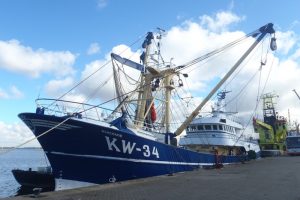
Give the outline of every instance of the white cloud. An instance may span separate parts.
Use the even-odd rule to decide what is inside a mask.
[[[0,88],[0,99],[18,99],[23,98],[24,94],[15,86],[14,85],[12,86],[7,90],[3,90],[5,89]]]
[[[91,74],[95,74],[85,82],[79,89],[86,97],[90,96],[97,97],[104,101],[111,99],[115,97],[115,92],[113,78],[112,65],[110,59],[110,54],[107,54],[104,60],[97,60],[90,63],[86,65],[84,70],[82,71],[81,78],[82,80],[91,75]],[[112,52],[119,54],[121,53],[121,56],[130,59],[134,61],[139,62],[140,52],[132,52],[130,48],[125,45],[118,45],[112,49]],[[125,71],[132,77],[138,78],[139,72],[136,70],[126,66],[124,66]],[[123,87],[130,91],[134,89],[132,85],[128,84]],[[97,72],[95,71],[100,70]]]
[[[205,15],[200,17],[201,23],[201,25],[205,27],[209,30],[215,32],[224,31],[228,29],[228,26],[234,23],[237,23],[245,19],[245,17],[240,17],[230,12],[219,12],[213,17]]]
[[[96,54],[100,52],[100,47],[98,43],[92,43],[87,51],[88,56],[89,55]]]
[[[24,74],[31,77],[39,77],[43,73],[53,73],[57,76],[65,76],[74,73],[74,70],[72,66],[75,62],[76,56],[68,51],[48,51],[41,49],[34,50],[30,47],[22,45],[19,41],[15,40],[8,41],[0,41],[0,68],[13,72]]]
[[[292,31],[282,32],[277,31],[279,32],[276,32],[276,36],[277,40],[276,39],[278,49],[277,51],[285,55],[287,55],[297,43],[299,40],[299,36],[295,36],[297,35]]]
[[[239,17],[231,13],[224,12],[216,14],[216,19],[205,16],[201,18],[209,21],[198,23],[191,21],[186,21],[180,26],[173,27],[167,31],[162,43],[161,50],[163,56],[166,63],[172,60],[172,64],[181,65],[191,60],[223,46],[232,41],[245,36],[245,33],[238,31],[228,31],[228,27],[232,24],[237,22],[243,19],[243,17]],[[200,94],[207,94],[209,89],[222,77],[237,60],[241,53],[245,51],[254,40],[252,37],[246,43],[236,48],[231,49],[229,53],[218,56],[206,62],[198,64],[183,71],[183,73],[188,73],[187,84],[194,97]],[[104,101],[115,97],[114,88],[112,79],[105,84],[104,83],[112,73],[112,67],[110,63],[103,69],[102,69],[79,90],[86,96],[92,94]],[[259,67],[261,57],[260,52],[255,52],[247,62],[247,67],[241,71],[239,75],[233,82],[234,86],[227,86],[234,91],[232,96],[240,91],[243,86],[250,77]],[[241,97],[238,107],[235,104],[230,106],[237,110],[247,114],[249,120],[249,114],[254,107],[256,98],[257,89],[258,85],[252,83],[250,88],[247,88]],[[87,65],[82,73],[82,79],[94,72],[110,60],[108,53],[105,59],[95,61]],[[134,60],[138,63],[140,52],[133,52],[124,45],[119,45],[111,51],[118,53],[128,50],[121,56]],[[125,69],[132,77],[138,77],[138,71],[130,68]],[[95,91],[96,87],[102,84],[104,85],[100,92]],[[247,99],[245,104],[241,101],[242,97]],[[205,111],[210,110],[210,106],[206,106]],[[247,98],[246,94],[251,94],[251,98]],[[130,88],[128,85],[124,88]],[[267,73],[263,76],[266,77]],[[202,99],[201,95],[199,98]]]
[[[162,45],[162,50],[165,61],[169,61],[172,57],[176,58],[172,61],[177,65],[181,65],[186,63],[198,57],[214,50],[223,46],[236,39],[243,37],[245,33],[239,31],[231,32],[225,32],[215,33],[208,30],[203,27],[199,24],[191,21],[186,21],[183,26],[175,27],[171,28],[167,33]],[[224,56],[219,56],[218,59],[212,59],[205,63],[200,63],[195,65],[183,71],[189,74],[189,78],[187,79],[189,83],[190,89],[194,90],[203,90],[208,88],[202,87],[208,84],[205,82],[212,80],[216,75],[220,76],[226,72],[231,65],[229,64],[236,60],[236,56],[230,56],[226,55]],[[241,46],[243,47],[233,49],[230,53],[233,55],[238,55],[241,50],[245,49],[245,46]]]
[[[289,29],[293,29],[300,24],[300,21],[296,20],[292,22],[289,28]]]
[[[285,55],[284,59],[275,54],[269,54],[266,65],[262,69],[261,74],[260,89],[259,86],[259,72],[250,84],[246,85],[252,76],[258,71],[262,56],[264,59],[269,40],[265,40],[263,46],[259,46],[254,53],[250,55],[238,70],[241,69],[237,76],[225,87],[233,92],[228,94],[228,100],[232,100],[228,106],[228,111],[238,111],[243,119],[244,123],[249,122],[250,118],[254,112],[259,87],[260,94],[266,80],[269,80],[263,93],[275,91],[279,96],[276,106],[282,115],[287,116],[287,110],[290,109],[292,120],[300,117],[300,101],[292,91],[295,88],[300,94],[300,65],[298,61],[300,54],[298,35],[293,32],[288,31],[276,33],[280,56]],[[179,26],[175,26],[168,30],[166,30],[166,34],[162,41],[161,50],[164,61],[168,64],[173,57],[172,63],[178,66],[218,48],[241,37],[245,36],[244,32],[238,30],[234,31],[229,31],[229,27],[234,24],[239,22],[245,18],[236,15],[230,12],[219,12],[214,17],[206,16],[200,17],[201,21],[199,23],[192,21],[187,21]],[[200,63],[183,71],[183,73],[188,73],[187,83],[183,83],[188,86],[193,96],[196,103],[199,103],[209,91],[209,90],[229,69],[249,46],[255,39],[251,38],[246,43],[236,48],[231,49],[227,54],[217,56],[205,62]],[[69,95],[65,99],[77,100],[83,102],[91,98],[100,98],[102,102],[111,99],[115,97],[112,75],[112,67],[110,61],[110,56],[108,52],[105,57],[87,64],[81,74],[81,80],[83,80],[100,68],[102,69]],[[48,93],[55,94],[66,86],[71,86],[74,82],[69,78],[50,81],[46,87]],[[119,53],[123,52],[120,56],[139,62],[140,51],[134,51],[125,45],[118,45],[112,49],[112,52]],[[125,66],[126,71],[131,76],[137,78],[139,74],[137,70]],[[209,111],[213,100],[205,107],[204,111]],[[128,85],[125,85],[128,91],[135,87]],[[260,101],[260,107],[256,112],[262,115],[261,105]],[[186,102],[189,106],[189,111],[191,111],[192,103]],[[253,27],[253,30],[258,29],[260,25]],[[5,96],[3,92],[0,91],[0,95]],[[269,69],[273,69],[272,70],[269,76]]]
[[[0,88],[0,99],[8,99],[9,98],[9,94],[8,96],[7,92]]]
[[[240,111],[245,123],[254,112],[262,119],[262,99],[260,99],[258,110],[254,110],[257,98],[258,90],[259,89],[261,95],[267,93],[273,93],[280,98],[274,99],[276,103],[275,106],[280,115],[282,115],[287,118],[288,116],[288,110],[290,110],[291,116],[291,121],[299,120],[300,114],[300,101],[297,97],[291,90],[295,89],[300,92],[300,88],[298,86],[300,83],[299,77],[300,75],[300,65],[296,62],[292,60],[284,60],[270,55],[268,59],[267,65],[263,67],[261,76],[260,89],[259,86],[259,74],[257,74],[256,78],[245,88],[241,95],[232,102],[228,107],[230,109]],[[239,92],[254,73],[257,68],[258,64],[249,64],[248,66],[249,70],[242,72],[236,79],[227,89],[234,91],[228,95],[230,100]],[[264,84],[268,80],[266,87],[264,91],[262,91]],[[251,122],[249,126],[252,126]]]
[[[167,31],[162,44],[162,54],[167,62],[174,56],[173,62],[177,65],[183,64],[206,53],[221,47],[226,44],[245,35],[245,33],[238,31],[228,31],[231,24],[236,23],[244,19],[244,17],[239,17],[229,13],[218,13],[215,18],[207,16],[201,17],[202,21],[198,23],[191,21],[186,21],[183,25],[174,27]],[[267,78],[268,80],[264,93],[273,91],[281,97],[278,100],[277,108],[279,113],[287,117],[287,110],[290,109],[291,117],[300,117],[300,102],[292,91],[295,87],[300,94],[300,88],[296,88],[300,83],[300,72],[299,57],[300,59],[299,37],[296,33],[290,31],[282,32],[276,32],[278,51],[281,55],[286,55],[285,59],[274,57],[276,55],[269,54],[266,65],[263,67],[260,84],[260,95]],[[256,49],[242,64],[239,73],[234,79],[226,88],[233,91],[228,95],[228,100],[232,99],[242,90],[241,94],[228,105],[229,111],[239,111],[245,125],[248,121],[251,130],[251,117],[253,113],[257,113],[261,116],[262,114],[261,101],[258,110],[254,111],[257,98],[259,83],[259,72],[256,76],[248,85],[246,85],[255,72],[259,69],[261,58],[265,58],[266,49],[269,47],[269,39],[266,39],[263,44]],[[251,37],[248,42],[240,47],[232,49],[231,51],[224,55],[217,56],[206,63],[199,63],[190,69],[183,71],[189,74],[188,83],[193,96],[202,95],[209,92],[209,88],[213,86],[229,69],[249,46],[255,40]],[[260,26],[252,28],[254,30]],[[268,75],[271,68],[271,74]]]
[[[33,134],[27,126],[23,123],[22,122],[18,123],[14,123],[10,124],[0,121],[0,139],[1,137],[0,143],[0,147],[15,147],[33,138],[34,136]],[[24,145],[27,146],[40,146],[38,142],[36,140]]]
[[[14,99],[15,98],[21,98],[25,95],[15,86],[11,86],[11,93]]]
[[[186,21],[182,25],[173,27],[169,30],[167,30],[162,42],[161,51],[166,63],[172,61],[173,64],[180,65],[223,46],[228,43],[246,35],[241,31],[228,31],[228,27],[245,19],[229,12],[222,12],[216,14],[214,18],[207,16],[201,16],[202,21],[198,23],[191,21]],[[260,92],[268,77],[270,79],[264,92],[276,91],[283,99],[288,99],[288,101],[281,101],[278,105],[278,111],[282,113],[286,113],[288,107],[293,108],[293,113],[298,116],[297,106],[298,100],[291,91],[295,87],[300,84],[300,66],[295,60],[299,58],[300,50],[295,48],[298,42],[296,33],[287,31],[276,33],[278,45],[278,51],[286,55],[293,54],[286,61],[278,58],[273,55],[269,55],[267,64],[263,67],[260,86]],[[259,47],[242,65],[241,71],[226,88],[233,91],[228,95],[228,100],[232,99],[239,93],[241,94],[228,105],[228,110],[240,112],[240,116],[244,118],[244,123],[248,122],[254,111],[257,98],[259,78],[259,72],[250,84],[246,85],[251,77],[259,68],[262,56],[264,59],[269,40],[265,40],[263,47]],[[196,100],[203,99],[203,95],[208,93],[210,88],[224,75],[250,45],[255,40],[251,37],[246,43],[236,48],[231,49],[227,54],[220,55],[206,62],[200,63],[190,68],[183,71],[183,73],[188,73],[187,84],[194,98],[201,94]],[[102,69],[77,91],[87,97],[94,93],[94,97],[100,97],[102,102],[115,97],[113,80],[105,82],[112,75],[112,67],[110,63]],[[98,69],[111,59],[108,53],[104,59],[95,61],[86,65],[84,70],[81,75],[81,79],[83,79]],[[111,51],[118,53],[128,50],[122,56],[139,62],[140,51],[133,52],[124,45],[119,45]],[[138,77],[138,71],[130,68],[126,68],[130,75],[134,77]],[[101,90],[97,91],[95,89],[100,85],[104,85]],[[205,107],[205,111],[210,110],[211,103]],[[270,67],[273,69],[269,77],[268,75]],[[261,107],[256,112],[261,114]],[[253,27],[254,30],[260,26]],[[283,44],[288,44],[284,47],[283,48]]]
[[[67,92],[65,90],[70,88],[74,83],[74,82],[73,78],[69,77],[65,77],[67,78],[61,79],[51,80],[47,83],[45,87],[45,92],[46,90],[47,95],[54,97],[58,97],[58,96],[62,95],[63,92]]]
[[[300,48],[299,48],[294,51],[296,52],[292,52],[294,53],[290,56],[290,59],[296,61],[294,60],[299,60],[300,56]]]
[[[178,14],[176,17],[177,20],[181,20],[185,17],[182,15]]]
[[[107,6],[107,1],[109,0],[98,0],[97,3],[97,7],[101,9]]]
[[[228,10],[232,11],[234,9],[235,5],[234,0],[231,0],[230,4],[228,6]]]

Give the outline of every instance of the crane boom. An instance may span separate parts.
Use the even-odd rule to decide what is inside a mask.
[[[249,48],[236,63],[224,77],[219,82],[212,90],[207,96],[200,104],[191,114],[182,124],[175,132],[176,135],[180,135],[185,128],[191,123],[194,118],[198,115],[200,111],[209,100],[215,93],[223,84],[232,74],[244,60],[267,34],[273,34],[276,32],[273,28],[273,24],[269,23],[259,29],[259,33],[255,33],[251,36],[255,37],[255,36],[259,35],[259,36]],[[277,39],[272,38],[271,43],[271,49],[274,50],[276,49],[276,44],[274,44],[276,40]]]

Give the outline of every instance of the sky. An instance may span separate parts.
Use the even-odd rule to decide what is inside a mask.
[[[261,72],[261,86],[268,79],[264,92],[275,92],[279,97],[276,105],[280,114],[287,117],[289,109],[292,120],[300,120],[300,101],[291,90],[295,89],[300,92],[300,45],[299,41],[300,27],[299,1],[295,0],[280,1],[262,0],[245,0],[241,1],[227,0],[187,0],[183,1],[175,0],[158,0],[146,1],[130,0],[126,1],[108,0],[29,0],[25,1],[9,0],[1,0],[0,6],[0,146],[16,146],[34,136],[16,115],[22,112],[35,112],[35,99],[39,97],[52,98],[58,97],[100,66],[109,60],[110,52],[119,52],[125,48],[130,49],[125,55],[138,55],[141,51],[139,46],[130,46],[149,31],[155,31],[158,27],[165,30],[165,37],[162,42],[162,50],[166,51],[165,55],[167,59],[174,58],[174,63],[179,65],[221,46],[250,32],[270,22],[275,24],[278,51],[266,55],[266,48],[261,50],[260,54],[255,54],[247,64],[251,67],[241,70],[239,76],[232,85],[228,84],[228,89],[233,91],[230,95],[235,96],[250,77],[259,68],[262,55],[267,57],[268,61]],[[236,50],[214,62],[207,64],[207,68],[191,72],[188,85],[193,96],[197,97],[196,101],[201,101],[216,82],[229,69],[230,65],[240,51]],[[239,102],[235,102],[231,107],[247,116],[251,115],[259,91],[256,77],[256,83],[252,83],[247,87],[247,91],[239,96]],[[79,100],[84,99],[96,79],[69,98]],[[112,90],[109,84],[106,89],[107,94]],[[39,145],[33,141],[32,146]]]

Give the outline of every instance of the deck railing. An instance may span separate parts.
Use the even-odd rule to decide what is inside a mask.
[[[72,116],[74,117],[86,119],[100,121],[106,121],[110,120],[110,114],[113,110],[111,109],[95,105],[84,103],[66,100],[57,99],[45,98],[38,98],[40,99],[36,99],[36,103],[37,107],[36,112],[42,114],[60,116],[62,117],[67,116]],[[119,114],[118,112],[117,115]]]

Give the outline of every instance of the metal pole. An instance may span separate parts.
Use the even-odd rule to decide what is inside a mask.
[[[259,43],[268,32],[265,31],[261,33],[261,34],[258,38],[251,46],[236,63],[224,77],[224,78],[220,80],[220,81],[212,90],[208,95],[201,103],[191,114],[183,123],[175,132],[176,136],[177,135],[181,134],[183,130],[187,127],[198,114],[203,107],[215,93],[223,84],[232,74],[243,61]],[[268,28],[267,26],[266,29]]]

